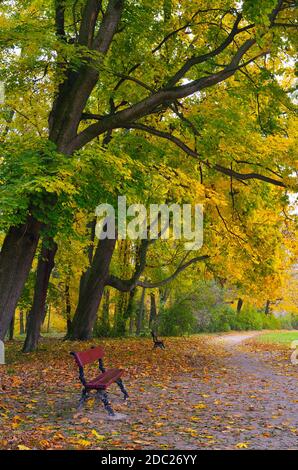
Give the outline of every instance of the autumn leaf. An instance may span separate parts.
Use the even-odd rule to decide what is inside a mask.
[[[237,444],[236,445],[235,447],[240,449],[244,449],[249,447],[249,444],[246,442],[241,442]]]
[[[84,439],[80,439],[77,441],[77,445],[78,444],[84,447],[89,447],[92,443],[89,441]]]
[[[205,405],[206,404],[201,403],[194,405],[194,408],[197,409],[203,409],[208,407]]]
[[[97,431],[93,429],[91,432],[93,436],[95,436],[97,440],[102,440],[106,439],[106,436],[104,435],[100,435]]]

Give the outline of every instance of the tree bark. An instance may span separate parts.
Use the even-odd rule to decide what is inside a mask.
[[[0,255],[0,340],[4,339],[15,311],[16,306],[31,268],[32,262],[36,251],[39,238],[39,232],[41,227],[41,223],[37,221],[32,217],[28,216],[26,223],[16,227],[11,227],[5,238]]]
[[[266,303],[265,309],[265,313],[266,315],[270,315],[270,302],[271,304],[270,300],[267,300]]]
[[[32,308],[29,314],[26,337],[23,348],[23,352],[30,352],[36,350],[40,336],[41,327],[45,317],[46,301],[49,280],[54,264],[54,259],[57,249],[57,244],[52,240],[48,242],[50,247],[44,243],[43,243],[38,263],[35,288]]]
[[[103,240],[99,240],[93,260],[91,265],[86,272],[84,276],[84,282],[81,282],[80,287],[78,306],[74,315],[69,336],[69,339],[74,340],[87,340],[91,338],[93,329],[95,323],[98,310],[109,273],[109,269],[113,253],[115,248],[116,240],[105,239]]]
[[[243,300],[240,298],[239,297],[237,304],[237,313],[239,314],[241,311],[243,304]]]

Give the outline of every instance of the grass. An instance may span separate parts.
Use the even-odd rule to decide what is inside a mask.
[[[284,345],[290,345],[292,341],[297,340],[298,340],[298,331],[296,330],[294,331],[276,331],[268,333],[265,333],[260,335],[255,338],[255,341],[263,343],[276,343]]]

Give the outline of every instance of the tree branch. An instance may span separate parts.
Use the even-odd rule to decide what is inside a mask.
[[[128,108],[112,115],[108,115],[98,122],[89,126],[79,134],[70,142],[69,147],[72,152],[79,149],[99,135],[110,129],[125,127],[129,123],[141,118],[152,113],[158,106],[174,102],[178,99],[187,97],[201,90],[212,86],[225,80],[234,74],[238,68],[242,57],[255,43],[255,39],[249,39],[240,46],[230,63],[222,70],[207,77],[203,77],[187,84],[171,88],[165,88],[160,90]]]
[[[168,82],[167,87],[171,87],[175,85],[181,78],[183,78],[190,68],[191,68],[195,65],[202,63],[211,58],[216,56],[226,49],[232,42],[234,38],[239,32],[238,26],[242,18],[242,14],[237,14],[237,17],[235,21],[232,29],[226,39],[214,50],[200,56],[190,58],[186,62],[178,71]]]
[[[211,257],[208,255],[203,255],[191,259],[187,262],[179,266],[172,275],[160,281],[154,283],[150,283],[146,281],[138,281],[137,285],[141,287],[149,288],[153,288],[160,287],[166,284],[175,279],[178,275],[180,273],[186,269],[188,267],[195,263],[209,259]]]
[[[146,266],[146,262],[147,252],[150,245],[154,240],[143,239],[145,240],[141,240],[141,244],[139,249],[138,258],[138,262],[135,268],[135,272],[131,278],[126,280],[110,274],[107,280],[106,285],[113,287],[120,291],[125,292],[131,291],[132,289],[136,287],[139,278],[143,272]]]
[[[93,42],[93,48],[101,53],[106,53],[109,48],[113,38],[117,30],[121,17],[124,6],[124,0],[110,0],[104,15],[102,23],[96,37]]]
[[[254,179],[260,180],[274,185],[277,186],[285,188],[287,186],[283,182],[266,176],[261,174],[252,172],[253,173],[240,173],[230,169],[222,166],[218,164],[216,164],[212,167],[216,170],[224,174],[229,176],[233,176],[235,179],[243,181],[245,180]]]
[[[186,153],[191,156],[202,161],[204,161],[202,159],[197,152],[193,150],[182,141],[180,139],[169,133],[164,131],[160,131],[150,126],[145,125],[140,123],[133,123],[121,127],[128,129],[135,129],[143,131],[170,141],[180,148]]]
[[[148,288],[153,288],[162,286],[173,280],[177,277],[179,273],[186,269],[188,267],[197,262],[202,261],[209,259],[209,255],[203,255],[191,259],[187,262],[183,264],[180,264],[173,274],[166,278],[160,281],[154,283],[150,283],[146,281],[140,281],[138,280],[145,267],[145,263],[142,271],[134,281],[130,280],[123,280],[115,276],[110,275],[107,281],[106,285],[110,286],[118,290],[123,292],[127,292],[131,290],[137,286]],[[146,253],[145,256],[146,259]]]
[[[296,23],[276,23],[276,22],[272,24],[272,26],[285,27],[289,27],[298,28],[298,24]]]
[[[94,32],[99,12],[102,4],[102,0],[87,0],[84,10],[80,27],[78,39],[78,44],[86,46],[91,49],[93,40]]]
[[[66,40],[65,29],[65,6],[64,1],[59,0],[55,0],[55,17],[56,35],[61,39],[64,41]]]
[[[181,149],[187,154],[198,160],[203,164],[210,168],[212,168],[221,173],[239,180],[257,179],[278,186],[283,187],[287,187],[283,182],[266,176],[258,173],[240,173],[232,169],[224,167],[218,163],[213,165],[208,162],[204,161],[200,155],[194,150],[193,150],[178,138],[169,133],[162,131],[156,129],[142,124],[132,124],[127,126],[122,126],[125,128],[129,128],[136,129],[147,132],[153,135],[163,138],[172,142]]]
[[[58,94],[49,117],[50,139],[55,142],[59,150],[67,154],[71,154],[74,150],[72,143],[76,138],[79,124],[81,120],[81,115],[84,109],[88,99],[99,78],[99,73],[98,68],[94,62],[94,58],[88,56],[85,61],[78,70],[74,70],[70,67],[67,73],[67,77],[64,82],[60,85]],[[103,19],[95,39],[93,39],[96,22],[101,5],[101,0],[87,0],[81,24],[78,42],[103,54],[107,53],[120,20],[124,3],[124,0],[110,0],[103,16]],[[109,131],[108,127],[104,132]]]

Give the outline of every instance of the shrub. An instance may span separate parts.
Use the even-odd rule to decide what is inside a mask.
[[[246,306],[242,309],[240,313],[237,314],[235,318],[235,322],[233,325],[233,329],[240,330],[240,331],[247,330],[261,330],[263,327],[262,314],[259,313],[261,312],[257,312],[254,308]]]
[[[279,318],[277,318],[273,315],[267,315],[264,313],[261,314],[262,320],[262,324],[263,329],[273,329],[273,330],[282,328],[281,327],[281,323]]]
[[[296,314],[290,313],[279,317],[280,327],[280,328],[285,329],[298,329],[298,315]]]
[[[105,322],[104,322],[102,318],[97,318],[93,331],[93,335],[95,338],[108,337],[112,336],[112,331],[110,325]]]
[[[177,303],[168,309],[164,309],[159,318],[159,331],[161,335],[170,336],[178,336],[186,334],[190,334],[195,332],[196,324],[196,319],[193,314],[189,305],[187,301],[182,303]]]
[[[298,315],[296,314],[291,314],[291,322],[292,326],[294,329],[298,329]]]
[[[209,323],[206,327],[204,331],[212,332],[221,331],[230,331],[235,320],[235,311],[229,306],[224,304],[222,305],[218,305],[210,310],[210,314]]]
[[[232,330],[240,331],[269,329],[270,330],[298,328],[298,315],[290,314],[283,317],[276,317],[272,314],[268,315],[263,312],[256,310],[253,306],[245,305],[239,314],[229,305],[224,303],[224,296],[222,290],[212,283],[198,284],[199,289],[186,299],[176,302],[172,307],[160,312],[159,319],[159,330],[161,334],[177,336],[187,334],[202,332],[226,332]]]

